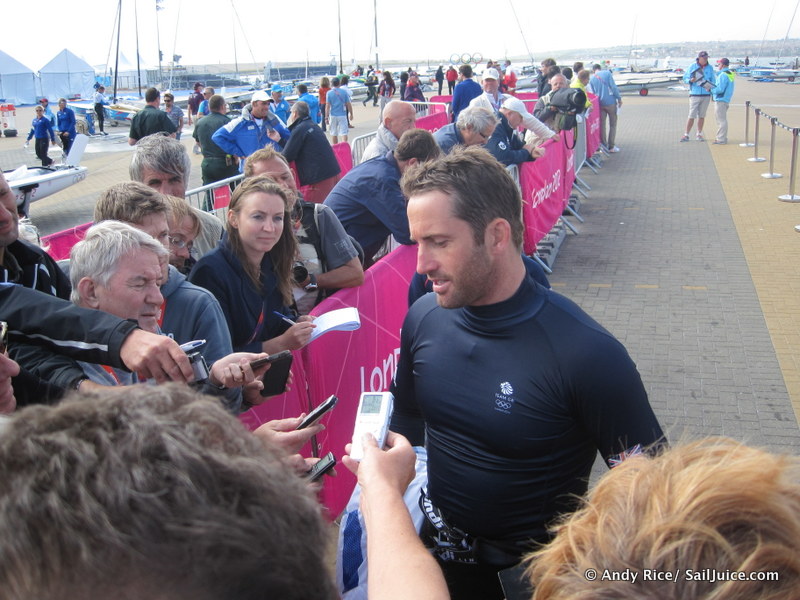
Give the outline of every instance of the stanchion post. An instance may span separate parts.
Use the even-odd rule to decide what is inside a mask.
[[[755,112],[754,142],[754,156],[747,159],[750,162],[763,162],[767,159],[758,156],[759,130],[759,125],[761,110],[756,107]]]
[[[749,100],[745,102],[746,111],[745,128],[745,142],[740,144],[739,143],[740,147],[750,147],[754,145],[749,141],[749,131],[750,109],[751,103]]]
[[[779,200],[787,202],[800,202],[800,196],[795,195],[796,164],[797,160],[798,138],[798,134],[800,134],[800,129],[794,128],[792,131],[792,149],[790,171],[790,189],[788,195],[778,196]]]
[[[770,117],[771,125],[770,159],[769,172],[761,175],[763,178],[770,179],[782,178],[782,175],[774,172],[774,166],[775,146],[777,122],[779,120],[775,117]]]

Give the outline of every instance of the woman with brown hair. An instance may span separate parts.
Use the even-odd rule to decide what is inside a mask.
[[[325,76],[321,78],[318,90],[319,100],[319,114],[322,115],[321,123],[321,127],[324,132],[327,128],[325,116],[326,102],[327,93],[331,88],[329,77]]]
[[[211,291],[220,303],[228,323],[234,351],[266,352],[272,354],[286,349],[295,350],[304,346],[309,340],[313,327],[312,318],[304,316],[294,320],[292,292],[292,271],[297,249],[291,226],[290,212],[293,200],[284,189],[266,175],[247,179],[235,189],[229,206],[225,235],[219,246],[201,258],[190,273],[189,281]]]

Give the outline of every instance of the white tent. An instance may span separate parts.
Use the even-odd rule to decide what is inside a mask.
[[[51,100],[61,97],[70,98],[79,95],[84,99],[92,98],[94,91],[95,73],[93,68],[82,59],[66,49],[57,55],[43,67],[39,71],[41,95]]]
[[[36,93],[37,85],[36,76],[33,71],[9,55],[0,50],[0,98],[4,102],[19,105],[36,103]]]

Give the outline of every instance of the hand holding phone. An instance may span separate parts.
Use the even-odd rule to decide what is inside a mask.
[[[350,456],[354,461],[360,461],[363,457],[363,435],[369,433],[373,435],[377,441],[378,448],[383,448],[385,443],[393,410],[393,395],[389,392],[366,392],[361,394],[357,411],[352,440],[352,445]]]
[[[334,395],[332,395],[319,405],[306,416],[296,428],[298,430],[304,429],[314,424],[336,405],[338,398]]]
[[[282,394],[285,390],[293,359],[291,352],[288,350],[277,354],[270,369],[263,376],[262,381],[264,386],[260,393],[261,397],[272,396]]]
[[[306,475],[309,482],[315,482],[325,474],[332,470],[337,463],[334,453],[330,452],[328,454],[313,465]]]

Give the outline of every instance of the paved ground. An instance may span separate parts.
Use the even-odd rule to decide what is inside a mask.
[[[747,162],[754,150],[737,146],[744,138],[745,99],[788,124],[800,127],[797,87],[785,84],[759,84],[739,79],[735,105],[730,108],[731,144],[679,143],[688,103],[683,93],[656,89],[648,97],[626,96],[617,140],[622,152],[608,158],[600,174],[580,173],[593,189],[581,210],[587,221],[562,246],[551,280],[555,289],[575,300],[624,342],[638,365],[655,410],[672,439],[721,433],[777,450],[800,451],[800,432],[796,415],[800,413],[800,237],[793,229],[800,221],[800,204],[779,203],[777,196],[789,192],[790,133],[778,130],[775,170],[786,177],[771,181],[760,177],[769,164]],[[125,132],[109,128],[111,140],[91,144],[83,163],[89,167],[88,179],[32,206],[31,217],[45,234],[90,220],[96,194],[109,185],[126,180],[130,156]],[[22,138],[0,138],[0,167],[6,169],[36,162],[32,151],[22,151]],[[356,104],[356,136],[372,131],[377,121],[377,109]],[[768,123],[761,121],[761,156],[769,150]],[[192,187],[199,185],[199,157],[193,155]],[[30,121],[30,108],[21,110],[17,128]],[[714,120],[710,115],[707,133],[713,134]]]
[[[598,176],[584,170],[580,174],[593,189],[581,212],[586,219],[578,236],[570,236],[560,250],[551,281],[554,288],[577,302],[623,341],[639,367],[654,408],[672,439],[718,433],[792,453],[800,451],[800,433],[792,401],[800,403],[800,288],[798,277],[800,237],[793,229],[800,220],[800,205],[778,202],[777,196],[788,192],[788,178],[768,181],[759,176],[769,168],[746,162],[753,150],[738,147],[744,136],[744,105],[730,108],[731,133],[728,146],[712,146],[710,142],[680,143],[688,104],[683,94],[662,90],[645,98],[625,97],[617,142],[623,151],[608,158]],[[765,109],[795,126],[800,126],[800,109],[788,106],[798,89],[782,84],[757,84],[740,80],[736,101],[753,100],[754,105],[782,104]],[[788,161],[791,134],[780,129],[781,143],[776,145],[784,163]],[[712,139],[716,124],[711,116],[706,134]]]

